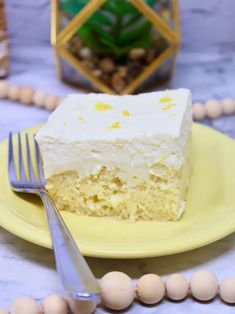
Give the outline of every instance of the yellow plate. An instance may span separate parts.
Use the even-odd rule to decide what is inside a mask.
[[[203,125],[193,124],[193,171],[188,196],[186,210],[180,222],[143,222],[131,223],[111,220],[103,218],[81,217],[71,213],[62,212],[63,217],[83,254],[89,256],[116,258],[129,258],[158,256],[181,252],[199,247],[215,241],[235,231],[235,141]],[[0,223],[2,227],[24,239],[45,247],[51,247],[51,241],[47,225],[45,213],[40,200],[36,197],[20,193],[16,194],[11,191],[8,181],[7,164],[7,140],[0,144]],[[26,131],[33,133],[37,131],[38,127]]]

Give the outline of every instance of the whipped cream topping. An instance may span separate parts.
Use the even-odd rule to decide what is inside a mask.
[[[191,129],[192,118],[191,109],[191,92],[185,88],[176,90],[168,90],[161,92],[154,92],[135,95],[118,96],[103,94],[72,94],[66,97],[61,105],[52,113],[44,127],[40,130],[36,136],[43,157],[45,175],[47,178],[55,174],[68,170],[77,170],[80,176],[85,176],[96,173],[103,167],[110,169],[116,168],[121,176],[130,182],[146,180],[151,173],[152,166],[159,162],[163,162],[167,165],[179,168],[184,160],[184,147]]]

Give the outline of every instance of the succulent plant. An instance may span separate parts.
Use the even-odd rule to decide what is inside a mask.
[[[82,39],[86,46],[92,49],[93,52],[98,55],[109,55],[115,58],[119,59],[128,55],[129,51],[134,48],[143,48],[147,49],[151,46],[153,41],[152,30],[152,24],[142,16],[142,14],[127,0],[109,0],[92,15],[84,25],[78,29],[76,34]],[[62,0],[60,4],[61,8],[68,16],[73,17],[90,1],[88,0]],[[152,6],[160,0],[146,0],[146,4]]]

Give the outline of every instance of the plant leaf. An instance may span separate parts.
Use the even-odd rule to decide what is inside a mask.
[[[114,41],[114,39],[107,31],[102,29],[101,27],[94,25],[89,24],[90,27],[93,32],[96,33],[97,36],[102,38],[106,38],[106,40],[110,40],[108,41],[112,42]]]
[[[129,13],[136,11],[136,8],[130,3],[126,0],[114,0],[110,1],[107,1],[102,7],[102,9],[108,11],[108,12],[113,14],[116,16],[123,16]]]
[[[111,18],[106,15],[102,14],[101,12],[97,11],[96,13],[89,18],[88,23],[92,22],[94,24],[107,25],[112,26],[113,24],[113,20],[112,22]]]
[[[78,32],[79,35],[83,40],[87,47],[88,46],[95,54],[99,54],[104,53],[102,54],[110,53],[111,55],[112,51],[113,50],[109,51],[111,50],[106,46],[102,45],[99,40],[99,37],[96,35],[94,33],[90,28],[86,26],[82,26],[80,30]]]
[[[114,1],[109,1],[105,2],[101,8],[103,10],[112,14],[116,16],[118,14],[116,5],[115,5]]]
[[[97,47],[97,43],[96,41],[97,39],[92,36],[92,32],[91,32],[90,28],[84,25],[84,26],[81,27],[78,31],[79,36],[80,36],[88,47],[95,51],[96,45]]]
[[[101,42],[105,45],[107,45],[107,46],[115,49],[116,48],[115,41],[106,40],[108,39],[104,37],[100,37],[99,40]]]
[[[123,46],[129,43],[137,40],[139,41],[141,37],[144,38],[150,31],[152,27],[152,25],[149,21],[145,21],[141,24],[134,28],[129,31],[123,32],[120,37],[118,43]]]
[[[133,25],[135,22],[139,21],[139,20],[142,16],[143,15],[139,12],[137,11],[132,14],[129,14],[128,18],[124,24],[125,29],[126,28]]]
[[[77,32],[77,33],[83,40],[86,46],[88,46],[96,55],[110,55],[119,58],[125,57],[131,49],[141,47],[147,49],[151,45],[153,40],[151,32],[152,28],[152,24],[144,18],[142,18],[142,13],[127,0],[108,0],[101,6]],[[64,9],[74,15],[82,9],[85,5],[89,3],[89,0],[62,0]],[[152,6],[160,0],[145,0],[146,3]]]
[[[123,15],[124,15],[135,12],[137,9],[130,3],[124,0],[125,1],[121,0],[116,0],[117,8],[122,16]]]

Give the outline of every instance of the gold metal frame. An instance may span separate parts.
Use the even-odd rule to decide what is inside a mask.
[[[107,0],[91,0],[60,32],[58,28],[59,22],[59,0],[52,0],[51,43],[53,46],[55,51],[56,65],[58,76],[63,80],[63,73],[61,63],[61,58],[62,58],[80,73],[89,81],[100,90],[105,93],[114,94],[115,92],[101,80],[95,76],[90,69],[85,66],[65,48],[66,43],[70,40],[77,30],[80,27],[89,19],[92,14],[104,4]],[[133,92],[162,65],[165,61],[171,57],[176,58],[177,52],[180,46],[180,42],[181,38],[180,33],[180,25],[178,0],[172,0],[172,11],[174,22],[174,30],[172,30],[166,22],[149,6],[142,0],[129,0],[158,30],[161,35],[166,39],[170,46],[158,56],[146,67],[144,71],[137,76],[133,81],[120,92],[120,94],[128,94]],[[172,66],[172,73],[174,70],[174,66]]]

